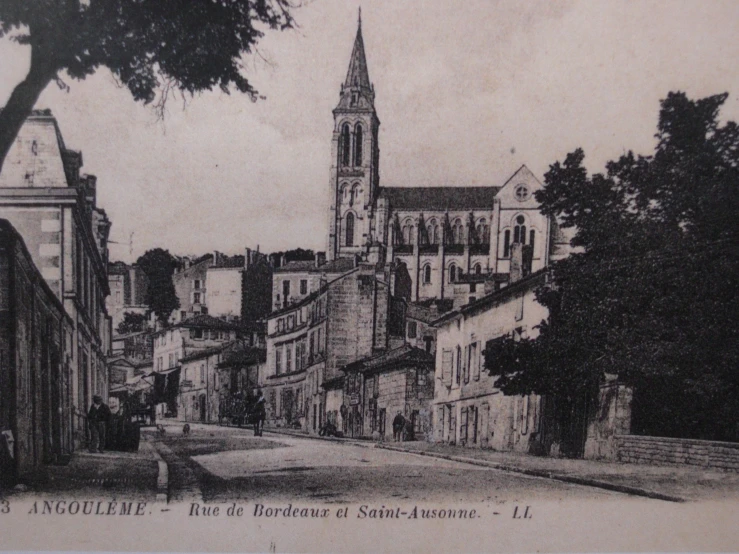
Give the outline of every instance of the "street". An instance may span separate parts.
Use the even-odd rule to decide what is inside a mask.
[[[449,503],[489,502],[498,503],[526,500],[597,499],[622,496],[617,493],[535,477],[530,477],[468,464],[391,451],[352,443],[317,440],[272,433],[257,438],[247,429],[191,424],[192,430],[189,436],[183,435],[181,426],[166,426],[166,435],[155,437],[155,446],[169,466],[169,497],[174,502],[201,499],[206,502],[274,500],[298,500],[328,503],[382,502],[391,499],[425,502],[442,501]]]

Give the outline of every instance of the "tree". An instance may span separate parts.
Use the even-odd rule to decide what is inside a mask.
[[[595,393],[608,373],[634,388],[632,429],[635,433],[739,441],[736,413],[739,409],[739,303],[736,292],[739,281],[738,230],[735,222],[739,207],[739,129],[733,121],[720,125],[717,114],[728,95],[723,94],[693,101],[682,93],[670,93],[661,103],[656,150],[652,156],[638,156],[630,152],[607,164],[606,172],[589,176],[583,166],[584,153],[580,149],[550,167],[543,190],[536,195],[544,213],[558,220],[562,226],[576,228],[573,245],[584,249],[553,266],[551,283],[537,290],[538,300],[549,309],[549,320],[540,324],[537,338],[521,341],[503,340],[486,350],[486,365],[506,394],[522,394],[532,392],[551,395],[568,403]]]
[[[135,262],[147,276],[149,283],[147,290],[146,302],[162,324],[166,325],[172,312],[180,307],[180,303],[176,294],[172,278],[177,263],[175,258],[166,250],[158,248],[146,252]]]
[[[252,52],[266,29],[287,29],[294,25],[289,0],[3,0],[0,4],[0,37],[10,34],[14,40],[31,47],[31,63],[26,79],[16,86],[0,116],[0,168],[22,125],[43,90],[53,80],[64,86],[59,74],[64,70],[73,79],[83,79],[102,66],[109,68],[120,83],[128,88],[135,100],[150,104],[160,91],[158,106],[162,114],[169,94],[177,90],[190,95],[217,87],[226,92],[234,88],[256,100],[259,94],[242,73],[241,56]]]
[[[116,330],[118,335],[124,335],[142,331],[146,329],[148,319],[146,315],[133,312],[125,312],[123,321],[120,322]]]

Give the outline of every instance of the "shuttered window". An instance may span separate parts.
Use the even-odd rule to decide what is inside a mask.
[[[451,349],[444,349],[442,352],[442,380],[444,385],[448,388],[450,388],[452,384],[452,375],[453,357]]]
[[[470,346],[471,350],[470,356],[472,368],[472,377],[474,381],[479,381],[480,377],[481,365],[480,355],[479,342],[475,342]]]

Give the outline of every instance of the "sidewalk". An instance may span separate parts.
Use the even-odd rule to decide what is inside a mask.
[[[75,452],[67,465],[43,465],[31,479],[21,479],[22,486],[4,492],[18,499],[25,497],[82,498],[101,497],[113,500],[119,499],[155,502],[158,498],[158,480],[160,476],[160,458],[149,441],[142,436],[139,452],[127,452],[107,451],[103,453],[91,453],[84,449]]]
[[[377,443],[376,447],[477,464],[513,472],[543,477],[647,497],[678,502],[707,500],[718,501],[739,499],[739,474],[684,466],[664,466],[572,459],[541,457],[518,453],[501,452],[417,441],[401,443]]]

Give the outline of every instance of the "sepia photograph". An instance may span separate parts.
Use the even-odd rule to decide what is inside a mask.
[[[0,0],[0,551],[315,552],[537,552],[736,551],[739,547],[739,278],[739,3],[733,1],[439,0]]]

